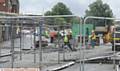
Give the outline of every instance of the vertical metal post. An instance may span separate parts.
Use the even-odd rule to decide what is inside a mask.
[[[0,41],[0,57],[1,55],[2,48],[1,45],[3,44],[1,44],[3,40],[2,41],[3,37],[2,37]],[[0,27],[1,28],[5,27],[6,26],[1,26],[3,27]],[[0,34],[3,35],[3,34],[4,33]]]
[[[33,42],[32,33],[30,33],[31,39],[30,37],[31,45],[32,47]],[[32,27],[30,27],[30,32],[32,29]]]
[[[41,22],[39,22],[39,65],[40,71],[42,68],[41,66],[42,62],[42,43],[41,45],[42,41],[42,24],[44,23],[43,20],[43,18]]]
[[[20,24],[19,22],[20,26],[20,60],[22,60],[22,23]],[[19,19],[18,18],[18,20],[19,20]]]
[[[14,66],[14,28],[12,22],[11,24],[11,28],[12,26],[11,33],[11,54],[12,52],[11,57],[11,68],[15,67]]]
[[[25,47],[25,44],[24,46],[25,42],[26,38],[25,40],[26,36],[24,32],[22,34],[22,42],[23,42],[22,46],[23,50]]]
[[[116,32],[115,27],[113,32],[114,34],[114,55],[113,64],[114,66],[113,67],[115,68],[115,63],[116,65],[115,60],[115,55],[116,51],[115,44],[116,43],[115,40],[116,35],[115,34]]]
[[[82,57],[82,49],[81,51],[82,45],[82,29],[81,25],[82,27],[82,22],[80,18],[79,17],[80,21],[79,28],[79,33],[80,39],[79,37],[80,41],[80,44],[79,42],[80,46],[79,51],[80,57],[79,55],[80,60],[79,58],[80,62],[80,71],[82,71],[82,61],[81,63]]]
[[[86,40],[85,42],[86,38],[85,40],[86,36],[85,32],[86,30],[85,31],[86,20],[88,19],[84,19],[83,26],[83,32],[84,30],[83,34],[84,38],[83,36],[83,48],[84,46],[83,51],[82,57],[83,55],[82,67],[83,71],[85,70],[85,60],[84,62],[85,57],[85,53],[86,45]]]
[[[36,44],[35,46],[36,42],[35,44],[36,40],[36,26],[34,26],[34,48],[33,46],[34,52],[34,63],[36,63]]]
[[[2,54],[2,49],[1,45],[3,44],[1,44],[2,42],[0,39],[0,57]]]
[[[58,65],[60,62],[60,36],[58,34],[58,47],[59,45],[58,52]],[[60,31],[60,28],[57,30]]]
[[[66,56],[65,58],[66,54],[66,53],[64,49],[64,46],[63,47],[63,52],[64,60],[66,60]],[[63,29],[64,34],[63,35],[65,34],[65,26],[64,24]],[[64,42],[64,38],[63,36],[63,40]],[[64,45],[64,43],[62,44]]]

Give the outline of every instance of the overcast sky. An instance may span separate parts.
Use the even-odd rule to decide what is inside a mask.
[[[88,9],[88,5],[97,0],[19,0],[20,2],[20,13],[25,14],[39,14],[40,15],[49,10],[56,4],[59,2],[64,2],[62,3],[66,4],[67,7],[71,9],[69,10],[71,10],[73,14],[81,16],[84,16],[86,8],[87,9]],[[103,0],[103,2],[109,4],[111,9],[112,9],[115,17],[119,17],[120,15],[120,0]]]

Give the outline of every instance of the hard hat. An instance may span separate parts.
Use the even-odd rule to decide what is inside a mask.
[[[94,33],[94,30],[92,30],[92,33]]]
[[[70,30],[70,33],[72,33],[72,30]]]

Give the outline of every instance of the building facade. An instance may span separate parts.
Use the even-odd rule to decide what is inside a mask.
[[[10,16],[15,15],[11,13],[17,13],[18,15],[19,11],[19,0],[0,0],[0,16]],[[8,40],[9,36],[8,38],[8,35],[10,31],[9,32],[10,28],[2,27],[0,27],[0,41]],[[0,21],[0,25],[3,24],[2,25],[7,23],[3,23]]]
[[[19,13],[19,1],[17,0],[0,0],[0,11],[4,12],[15,13]]]

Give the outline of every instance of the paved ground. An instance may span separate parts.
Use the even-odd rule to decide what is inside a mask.
[[[43,53],[42,60],[43,58],[43,64],[54,64],[58,63],[58,56],[60,53],[60,58],[59,59],[61,63],[63,60],[76,60],[80,58],[79,55],[80,55],[79,51],[74,51],[76,52],[69,52],[61,53],[55,52]],[[21,62],[19,59],[20,55],[19,54],[15,54],[15,55],[17,58],[16,57],[14,64],[15,62],[15,67],[22,67],[20,66],[24,67],[38,67],[37,63],[35,66],[34,65],[34,53],[32,50],[27,52],[22,53],[22,58]],[[85,58],[89,58],[98,56],[109,55],[109,54],[105,52],[110,50],[108,49],[110,48],[94,48],[96,49],[86,50],[85,51]],[[40,52],[36,51],[36,62],[39,63],[39,54],[38,53]],[[5,63],[3,67],[9,67],[11,66],[7,63],[8,64]],[[8,59],[9,61],[11,57],[5,58],[3,56],[3,59]],[[98,50],[104,51],[102,53]],[[93,52],[94,51],[96,52]],[[82,60],[82,57],[81,58]]]
[[[109,65],[101,64],[85,64],[85,70],[83,71],[116,71],[113,69],[113,65]],[[80,65],[78,64],[76,64],[66,69],[60,71],[80,71]]]
[[[87,58],[95,57],[99,56],[103,56],[110,55],[109,53],[112,53],[111,48],[110,46],[103,45],[101,46],[90,49],[85,49],[84,52],[82,48],[81,50],[81,54],[79,50],[75,51],[65,50],[64,52],[62,51],[61,50],[59,54],[58,50],[60,49],[54,47],[46,48],[43,49],[42,62],[42,67],[43,71],[47,71],[45,70],[50,69],[57,67],[58,67],[67,63],[69,62],[65,62],[62,60],[79,60],[80,58],[83,59],[83,57],[79,55],[83,55],[83,51],[84,53],[84,57]],[[34,50],[24,51],[22,51],[22,60],[20,60],[20,50],[19,48],[15,48],[16,53],[15,56],[14,67],[29,67],[27,68],[31,67],[31,68],[35,67],[39,67],[39,50],[37,50],[34,52]],[[4,57],[0,58],[0,68],[12,67],[11,66],[11,56],[6,56],[8,57]],[[10,48],[9,50],[10,42],[11,41],[7,41],[1,44],[3,45],[0,46],[9,47],[1,50],[1,55],[10,54]],[[24,46],[21,48],[30,48],[31,44],[32,46],[33,44],[30,39],[30,37],[25,37],[21,39],[24,39],[24,42],[22,42],[22,46]],[[15,47],[19,47],[20,43],[19,45],[19,39],[16,39],[15,42]],[[90,65],[92,69],[93,68],[95,67],[93,66],[98,66],[99,68],[99,65],[92,65],[88,64],[85,66],[89,68]],[[109,67],[112,67],[109,65],[104,65],[102,66],[101,67],[101,68],[105,66],[105,67],[109,69]],[[36,63],[34,63],[34,53],[36,54]],[[75,65],[74,67],[73,65],[73,69],[75,66],[77,69],[78,65]]]

